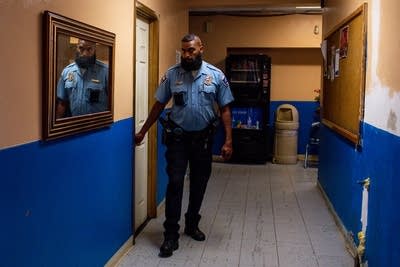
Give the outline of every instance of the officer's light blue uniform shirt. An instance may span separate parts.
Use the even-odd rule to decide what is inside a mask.
[[[99,112],[107,110],[108,104],[108,78],[109,70],[107,65],[97,60],[94,65],[89,67],[86,71],[82,72],[76,63],[73,63],[64,68],[57,85],[57,97],[65,101],[69,101],[69,105],[72,116],[82,115],[86,114]]]
[[[156,92],[155,98],[162,103],[167,103],[172,96],[174,102],[169,117],[186,131],[197,131],[205,128],[216,118],[217,114],[213,105],[217,103],[219,107],[223,107],[233,101],[233,97],[227,80],[221,70],[204,61],[201,67],[194,78],[191,71],[186,71],[180,67],[180,63],[174,66],[169,69],[163,78]],[[179,95],[179,99],[178,104],[174,95]]]

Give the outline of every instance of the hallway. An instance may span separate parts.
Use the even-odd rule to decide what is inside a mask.
[[[233,266],[248,267],[252,266],[281,267],[341,267],[351,267],[355,263],[346,249],[344,239],[340,233],[317,185],[317,169],[313,168],[304,169],[300,162],[296,165],[282,165],[268,163],[264,165],[238,165],[219,163],[213,163],[213,172],[209,182],[202,208],[202,219],[199,226],[207,235],[206,242],[198,242],[182,234],[179,243],[179,249],[169,258],[158,258],[159,247],[163,240],[162,227],[164,217],[163,210],[158,218],[150,221],[136,239],[136,243],[119,263],[118,267],[139,266],[216,266]],[[186,210],[188,194],[188,180],[186,180],[182,213]]]

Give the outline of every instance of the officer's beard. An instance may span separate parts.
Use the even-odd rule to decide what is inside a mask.
[[[91,56],[80,56],[78,52],[76,54],[75,61],[77,65],[81,68],[88,68],[90,66],[95,64],[96,60],[96,54],[95,54]]]
[[[199,53],[193,60],[191,59],[186,59],[182,57],[181,58],[181,66],[184,70],[188,71],[192,71],[200,69],[200,68],[202,64],[202,55]]]

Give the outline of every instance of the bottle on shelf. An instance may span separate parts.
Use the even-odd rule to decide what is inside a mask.
[[[252,126],[252,123],[251,116],[248,116],[247,123],[247,127],[249,130]]]

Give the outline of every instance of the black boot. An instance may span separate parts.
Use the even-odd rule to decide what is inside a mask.
[[[198,214],[194,216],[190,216],[187,212],[185,215],[185,226],[184,233],[192,238],[197,241],[204,241],[206,237],[205,236],[205,235],[198,227],[201,216]]]
[[[160,250],[159,257],[163,257],[163,258],[172,256],[173,252],[174,251],[178,249],[179,245],[178,240],[170,239],[165,239],[163,243],[160,248]]]
[[[185,227],[184,232],[187,235],[193,238],[194,240],[199,241],[204,241],[206,237],[204,233],[197,227],[193,228]]]

